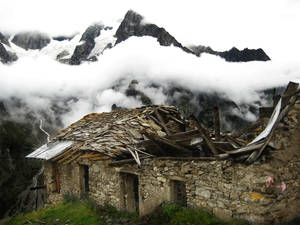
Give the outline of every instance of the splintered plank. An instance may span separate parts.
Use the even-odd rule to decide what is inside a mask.
[[[167,127],[164,121],[163,117],[162,117],[157,109],[156,110],[155,108],[154,113],[156,117],[159,121],[161,125],[164,129],[167,134],[167,135],[171,135],[171,133]]]
[[[248,143],[246,143],[231,136],[227,135],[226,134],[225,138],[231,145],[237,148],[241,147],[247,144]]]
[[[168,139],[173,140],[177,142],[185,141],[189,141],[193,139],[194,138],[202,136],[200,135],[198,130],[196,130],[198,129],[194,130],[183,132],[176,133],[165,137]]]
[[[157,136],[158,135],[148,133],[145,131],[143,131],[146,136],[151,140],[155,142],[163,144],[168,146],[179,151],[186,153],[191,153],[191,151],[186,148],[183,147],[175,143],[177,142],[170,140],[169,140],[165,138]]]
[[[193,119],[197,122],[196,123],[198,130],[204,139],[209,148],[214,155],[217,155],[218,153],[218,152],[213,144],[210,140],[208,136],[206,134],[205,130],[201,125],[197,118],[193,115],[192,114]]]

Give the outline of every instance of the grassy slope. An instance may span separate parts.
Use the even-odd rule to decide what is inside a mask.
[[[237,221],[225,222],[213,216],[206,212],[200,210],[183,208],[173,204],[167,204],[162,207],[160,207],[151,215],[142,218],[138,218],[137,214],[124,212],[120,212],[111,206],[99,207],[90,201],[72,201],[74,200],[44,209],[39,211],[17,216],[3,224],[6,225],[33,224],[54,224],[58,225],[67,224],[85,225],[100,224],[133,224],[131,225],[144,224],[155,225],[159,224],[164,225],[164,224],[181,225],[181,224],[188,225],[243,225],[247,223],[241,221]]]
[[[238,220],[234,220],[227,222],[223,221],[207,212],[199,209],[191,208],[185,208],[172,203],[165,204],[157,208],[153,214],[141,218],[135,213],[121,212],[116,210],[115,208],[109,205],[103,206],[99,206],[94,202],[88,199],[79,200],[75,197],[67,196],[64,203],[53,206],[37,211],[20,215],[4,223],[3,225],[23,225],[27,224],[36,225],[46,224],[51,225],[69,225],[73,224],[80,225],[140,225],[214,225],[247,225],[247,221]],[[298,225],[300,221],[299,217],[284,225]]]

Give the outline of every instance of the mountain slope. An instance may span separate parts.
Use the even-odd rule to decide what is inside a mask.
[[[19,57],[25,55],[28,51],[28,55],[32,54],[32,50],[38,50],[34,55],[39,55],[48,54],[51,50],[49,46],[62,49],[53,57],[60,62],[72,65],[79,65],[85,61],[96,61],[105,50],[112,48],[120,43],[125,41],[132,37],[138,37],[149,36],[157,39],[158,43],[162,46],[172,46],[180,48],[186,53],[193,54],[200,57],[202,53],[211,54],[222,58],[229,62],[267,61],[271,59],[261,48],[257,49],[246,49],[240,50],[234,47],[226,52],[214,51],[212,48],[200,45],[196,46],[185,46],[181,43],[164,28],[145,21],[143,16],[129,9],[119,26],[115,28],[98,23],[92,25],[87,28],[81,36],[80,40],[74,41],[76,37],[68,37],[60,36],[51,38],[44,34],[37,32],[25,32],[19,33],[13,36],[10,42],[5,36],[0,33],[0,56],[2,63],[8,63],[17,60],[17,56]],[[25,54],[16,48],[9,43],[12,43],[25,50]],[[66,49],[66,45],[71,46]],[[8,48],[3,46],[4,43]],[[46,51],[43,49],[49,49]]]

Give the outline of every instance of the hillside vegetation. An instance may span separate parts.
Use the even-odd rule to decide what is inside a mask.
[[[164,204],[156,209],[156,211],[151,215],[140,218],[138,217],[137,213],[120,212],[110,205],[103,206],[99,206],[90,199],[86,198],[80,200],[72,196],[66,196],[64,202],[54,206],[50,206],[38,211],[22,214],[7,221],[2,225],[11,225],[30,224],[34,225],[47,224],[64,225],[68,224],[85,225],[91,225],[95,224],[104,225],[112,225],[125,224],[140,225],[144,224],[155,225],[159,224],[162,225],[166,224],[179,225],[183,224],[186,225],[247,225],[245,221],[236,221],[225,222],[207,212],[197,209],[185,208],[172,203]]]

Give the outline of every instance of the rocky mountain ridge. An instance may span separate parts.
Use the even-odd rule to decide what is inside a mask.
[[[212,48],[200,45],[190,46],[185,46],[181,43],[164,28],[151,23],[146,23],[143,16],[132,10],[129,10],[116,30],[112,27],[101,24],[94,24],[88,27],[82,35],[79,41],[74,43],[72,49],[66,49],[61,43],[61,50],[54,58],[60,62],[72,65],[79,65],[85,61],[96,61],[105,50],[109,49],[133,36],[139,37],[148,36],[155,38],[161,46],[172,46],[180,48],[186,53],[193,54],[200,57],[202,53],[211,54],[222,58],[229,62],[267,61],[271,59],[261,48],[257,49],[249,49],[247,48],[240,50],[234,47],[230,50],[221,52],[213,50]],[[4,35],[0,33],[0,58],[2,63],[10,63],[17,60],[18,54],[12,47],[11,43],[26,50],[41,50],[52,44],[50,42],[70,42],[76,37],[68,37],[60,36],[52,38],[44,34],[36,32],[23,32],[17,34],[10,38],[5,37]],[[109,31],[109,38],[100,39],[105,31]],[[102,47],[95,48],[97,45]],[[90,52],[94,52],[93,56]]]

